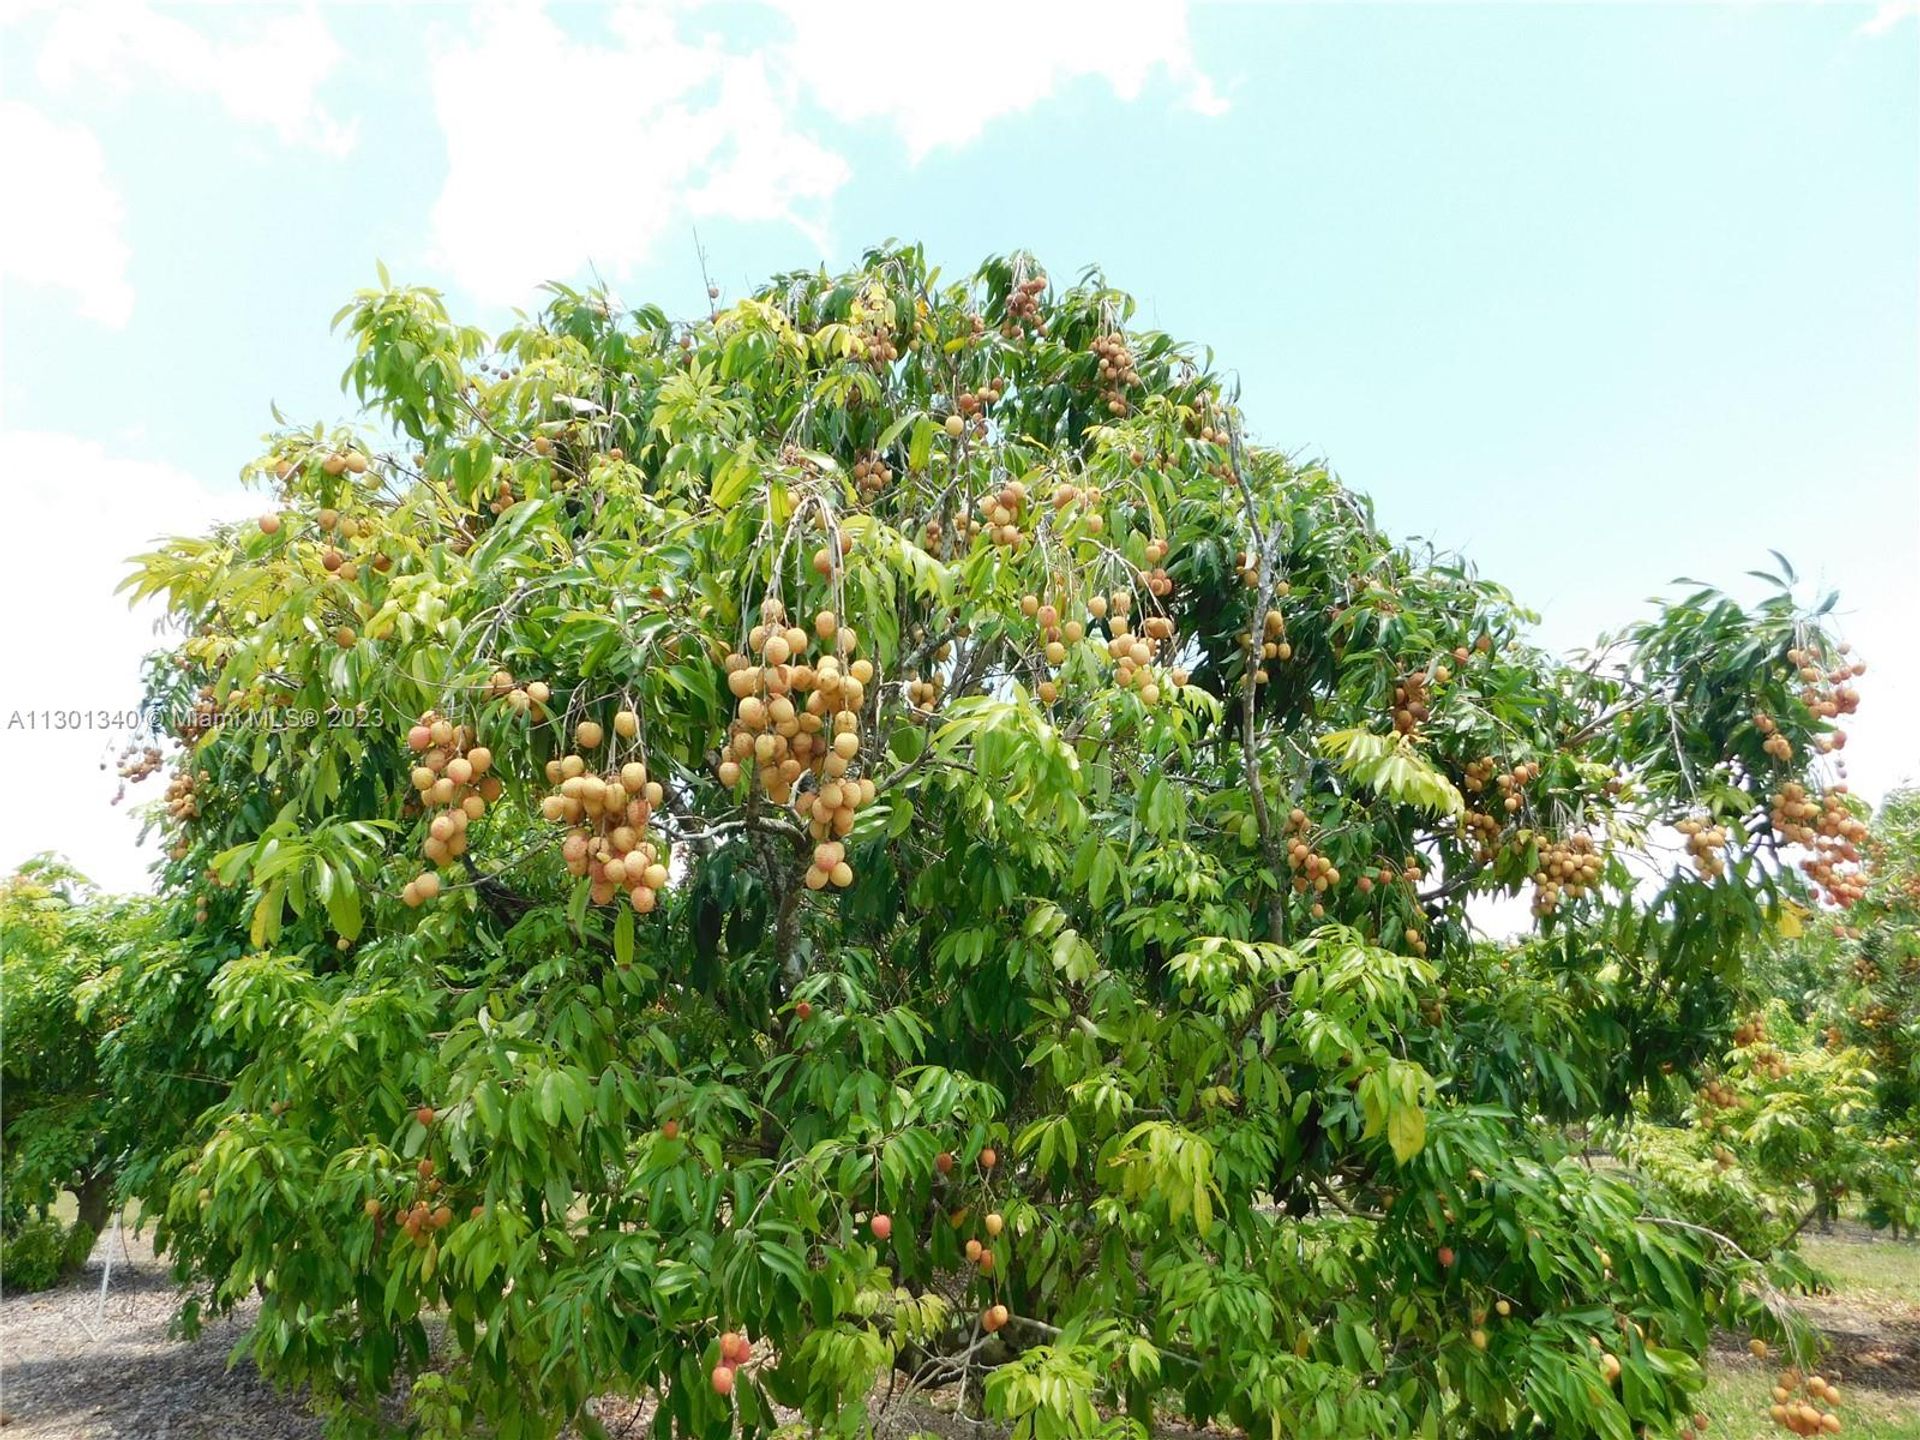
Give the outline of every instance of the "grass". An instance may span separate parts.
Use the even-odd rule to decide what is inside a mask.
[[[1711,1419],[1709,1440],[1779,1440],[1790,1433],[1773,1423],[1768,1415],[1776,1367],[1743,1357],[1715,1356],[1709,1367],[1709,1381],[1700,1403]],[[1920,1400],[1910,1393],[1870,1390],[1857,1383],[1841,1385],[1843,1436],[1859,1440],[1920,1440]]]
[[[1832,1279],[1840,1296],[1853,1303],[1867,1305],[1920,1306],[1920,1243],[1879,1239],[1865,1241],[1815,1234],[1802,1237],[1801,1252],[1812,1265]]]
[[[1800,1247],[1803,1257],[1834,1284],[1833,1293],[1805,1299],[1806,1312],[1816,1325],[1830,1324],[1849,1332],[1865,1331],[1882,1338],[1884,1349],[1911,1354],[1920,1330],[1920,1242],[1887,1240],[1858,1225],[1844,1223],[1832,1234],[1804,1234]],[[1849,1367],[1838,1354],[1830,1355],[1825,1373],[1842,1390],[1842,1436],[1868,1440],[1920,1440],[1920,1376],[1909,1366],[1898,1374]],[[1708,1434],[1716,1440],[1776,1440],[1789,1434],[1767,1416],[1779,1365],[1730,1350],[1717,1350],[1708,1361],[1708,1384],[1700,1403],[1713,1422]]]

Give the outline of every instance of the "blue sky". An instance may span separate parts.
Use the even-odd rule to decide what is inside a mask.
[[[385,259],[397,276],[441,285],[464,316],[499,324],[548,277],[605,276],[623,296],[688,314],[704,308],[694,230],[728,295],[781,268],[843,261],[885,236],[917,238],[952,272],[1021,245],[1062,275],[1096,262],[1142,300],[1142,320],[1213,347],[1262,439],[1324,454],[1393,529],[1459,547],[1543,614],[1542,638],[1567,647],[1631,618],[1677,574],[1736,584],[1774,548],[1843,592],[1844,625],[1874,666],[1849,760],[1869,794],[1920,771],[1912,617],[1920,603],[1920,34],[1911,3],[1375,6],[974,3],[955,11],[866,0],[612,6],[8,6],[0,62],[0,177],[18,203],[5,227],[1,462],[24,537],[52,528],[72,542],[15,558],[0,581],[15,624],[0,682],[0,767],[12,792],[51,797],[34,822],[0,820],[0,866],[51,842],[120,884],[139,878],[128,827],[93,804],[54,801],[70,768],[96,786],[104,736],[21,735],[7,717],[32,705],[128,705],[147,624],[107,598],[121,558],[156,533],[251,509],[232,481],[278,404],[292,417],[347,417],[329,315]]]

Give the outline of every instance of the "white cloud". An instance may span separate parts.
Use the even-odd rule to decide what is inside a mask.
[[[541,280],[574,274],[590,262],[620,276],[680,226],[705,216],[792,224],[825,251],[828,204],[853,175],[849,161],[819,133],[824,124],[891,129],[916,161],[939,147],[969,144],[999,117],[1028,110],[1074,79],[1099,78],[1123,101],[1139,100],[1152,77],[1164,72],[1189,108],[1213,115],[1225,107],[1194,59],[1183,3],[1076,0],[1038,7],[1013,0],[975,0],[959,24],[946,12],[884,0],[764,0],[751,11],[753,41],[738,47],[701,24],[702,0],[639,0],[606,13],[607,36],[577,41],[535,2],[477,12],[476,32],[432,59],[430,85],[448,149],[448,175],[433,212],[435,258],[466,288],[489,301],[522,302]],[[525,94],[564,86],[567,104],[549,120],[520,103]]]
[[[1190,108],[1212,116],[1227,108],[1194,58],[1184,0],[974,0],[959,9],[886,0],[777,0],[795,31],[785,62],[808,79],[811,94],[828,112],[845,121],[882,121],[898,130],[915,160],[942,146],[960,146],[977,139],[993,120],[1030,109],[1070,80],[1102,78],[1121,101],[1137,101],[1156,72],[1164,71]],[[896,74],[894,66],[911,64],[911,76]]]
[[[162,782],[155,778],[119,809],[109,803],[119,784],[115,757],[129,735],[117,726],[91,723],[55,730],[39,712],[125,712],[139,705],[139,660],[155,646],[156,605],[131,609],[114,590],[128,572],[127,557],[148,549],[158,535],[202,532],[213,520],[250,514],[260,503],[236,490],[214,491],[172,465],[114,456],[98,443],[58,433],[0,432],[0,473],[7,477],[10,522],[38,543],[15,546],[0,574],[0,612],[12,617],[6,670],[0,674],[0,789],[9,799],[0,809],[0,875],[42,850],[63,852],[99,884],[115,890],[144,890],[157,846],[137,846],[138,825],[127,807],[157,797]]]
[[[1874,13],[1860,27],[1861,34],[1876,35],[1888,32],[1905,19],[1920,16],[1920,0],[1881,0]]]
[[[115,328],[125,325],[131,314],[134,294],[127,274],[131,253],[123,233],[123,205],[107,174],[104,155],[96,137],[85,126],[61,124],[28,104],[0,100],[0,192],[14,197],[13,219],[0,229],[0,274],[10,279],[72,291],[78,298],[81,314]]]
[[[345,155],[355,143],[355,126],[335,119],[320,101],[320,90],[344,55],[318,11],[212,6],[191,13],[221,17],[219,39],[174,14],[162,14],[146,3],[97,2],[60,6],[48,26],[38,57],[38,79],[50,93],[104,89],[124,93],[151,81],[176,90],[213,96],[236,121],[269,127],[283,143],[312,148],[328,155]]]
[[[731,54],[712,41],[682,39],[669,9],[652,5],[623,7],[609,17],[609,43],[576,43],[538,6],[483,11],[478,36],[433,61],[430,84],[448,148],[449,173],[432,215],[437,256],[466,287],[488,299],[519,301],[541,280],[573,273],[590,260],[616,272],[646,255],[676,221],[707,214],[808,222],[807,208],[828,198],[849,176],[843,159],[791,128],[792,86],[782,91],[759,56]],[[561,125],[526,116],[511,98],[561,77],[568,95]]]

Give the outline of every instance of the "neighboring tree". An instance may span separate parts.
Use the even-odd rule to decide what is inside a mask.
[[[1055,287],[1022,255],[950,284],[898,247],[841,276],[798,272],[692,323],[557,287],[545,312],[494,338],[452,323],[436,294],[382,284],[340,312],[355,345],[347,382],[397,438],[282,429],[247,475],[275,493],[261,520],[142,557],[134,591],[162,596],[186,633],[151,683],[187,745],[167,798],[169,923],[198,1059],[149,1065],[156,1112],[139,1185],[199,1315],[262,1294],[252,1353],[271,1375],[312,1385],[345,1431],[376,1428],[381,1396],[405,1386],[425,1433],[551,1436],[598,1393],[654,1394],[663,1435],[770,1430],[778,1404],[846,1434],[884,1371],[963,1387],[1026,1434],[1064,1436],[1146,1424],[1158,1407],[1287,1435],[1673,1435],[1688,1429],[1711,1324],[1777,1326],[1737,1252],[1582,1161],[1563,1127],[1610,1117],[1714,1062],[1734,1030],[1741,955],[1801,888],[1782,854],[1814,845],[1813,885],[1852,898],[1850,812],[1816,772],[1859,671],[1786,587],[1752,610],[1703,590],[1571,666],[1524,643],[1525,611],[1455,558],[1394,544],[1323,466],[1257,446],[1202,355],[1129,325],[1133,302],[1095,277]],[[1471,901],[1529,894],[1539,934],[1509,954],[1472,944]],[[1685,832],[1689,860],[1648,896],[1634,882],[1658,826]],[[429,1314],[446,1317],[445,1361],[429,1371]]]
[[[102,1076],[99,1051],[105,1016],[99,1003],[99,982],[115,963],[111,956],[144,921],[141,904],[100,897],[77,871],[52,857],[41,857],[0,883],[0,1141],[5,1142],[0,1181],[9,1208],[29,1208],[45,1215],[64,1190],[76,1197],[79,1224],[95,1235],[109,1218],[119,1163],[130,1141],[119,1122],[111,1089]]]

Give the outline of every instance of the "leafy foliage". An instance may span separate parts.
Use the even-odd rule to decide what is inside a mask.
[[[796,272],[691,324],[556,286],[545,311],[495,338],[452,324],[438,296],[385,283],[345,307],[353,389],[387,432],[278,430],[247,477],[275,493],[269,516],[141,556],[130,590],[164,597],[184,634],[150,679],[186,747],[169,796],[166,947],[135,1007],[175,1005],[193,1057],[150,1067],[156,1109],[134,1175],[199,1316],[263,1293],[252,1352],[268,1372],[315,1388],[344,1432],[377,1428],[381,1396],[404,1387],[420,1433],[551,1436],[602,1392],[654,1395],[662,1434],[771,1430],[776,1404],[851,1434],[879,1377],[962,1381],[1033,1440],[1135,1430],[1161,1405],[1271,1433],[1665,1435],[1686,1428],[1710,1323],[1739,1320],[1777,1331],[1734,1251],[1651,1212],[1641,1186],[1583,1164],[1558,1122],[1616,1115],[1720,1053],[1731,1030],[1741,952],[1795,890],[1767,810],[1831,740],[1847,690],[1809,692],[1802,656],[1838,653],[1785,587],[1753,611],[1703,590],[1570,666],[1525,644],[1526,612],[1458,559],[1392,543],[1325,466],[1256,445],[1202,354],[1129,324],[1134,303],[1095,274],[1055,286],[1023,255],[944,282],[915,248],[887,247],[844,276]],[[1539,934],[1499,956],[1473,944],[1470,904],[1531,892]],[[1709,837],[1676,869],[1645,838],[1681,821]],[[430,1315],[445,1315],[450,1350],[429,1366]]]

